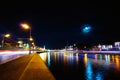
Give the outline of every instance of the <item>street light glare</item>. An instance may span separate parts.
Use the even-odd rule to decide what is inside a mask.
[[[5,37],[8,37],[6,38],[10,37],[10,34],[5,34]]]
[[[33,38],[31,36],[29,40],[32,41],[33,41]]]
[[[30,45],[29,48],[29,54],[31,54],[31,41],[33,41],[33,38],[31,36],[31,26],[30,28],[29,24],[25,23],[22,23],[19,25],[23,26],[21,27],[27,30],[29,29],[30,30],[29,41],[30,41],[29,44]]]
[[[22,23],[21,26],[25,29],[30,29],[29,25],[25,23]]]
[[[5,38],[9,38],[10,36],[10,34],[3,34],[2,44],[2,48],[4,48]]]

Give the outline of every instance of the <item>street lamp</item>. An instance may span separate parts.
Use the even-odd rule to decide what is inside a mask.
[[[4,47],[5,37],[8,38],[10,37],[10,34],[2,34],[3,37],[2,42],[2,49]]]
[[[31,54],[31,41],[33,41],[33,39],[31,35],[31,27],[26,23],[21,23],[22,28],[27,29],[25,30],[30,30],[29,37],[29,54]]]

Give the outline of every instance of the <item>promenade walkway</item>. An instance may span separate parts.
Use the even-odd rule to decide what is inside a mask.
[[[17,59],[11,61],[4,64],[1,64],[0,67],[0,80],[55,80],[54,76],[52,74],[47,67],[38,54],[34,53],[33,54],[27,55],[24,56]]]

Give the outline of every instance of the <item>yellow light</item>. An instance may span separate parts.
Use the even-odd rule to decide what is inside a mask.
[[[30,26],[28,24],[24,23],[22,23],[21,26],[25,29],[30,29]]]
[[[21,44],[22,42],[23,41],[19,41],[17,42]]]
[[[119,55],[116,55],[115,58],[116,64],[116,68],[119,69],[120,67]]]
[[[84,54],[84,62],[85,66],[87,66],[88,58],[87,59],[87,54]]]
[[[5,34],[4,36],[8,38],[9,36],[10,38],[10,34]]]
[[[29,40],[32,41],[33,41],[33,38],[31,36]]]
[[[34,43],[31,44],[34,45]]]

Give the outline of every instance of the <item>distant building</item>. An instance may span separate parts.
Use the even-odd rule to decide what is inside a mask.
[[[119,46],[120,48],[120,42],[115,42],[114,44],[115,46]]]
[[[101,45],[99,44],[98,46],[99,50],[110,50],[114,47],[111,45]]]
[[[68,50],[73,50],[73,46],[69,45],[71,46],[65,46],[65,49]]]
[[[114,44],[114,48],[117,50],[120,50],[120,42],[115,42]]]

